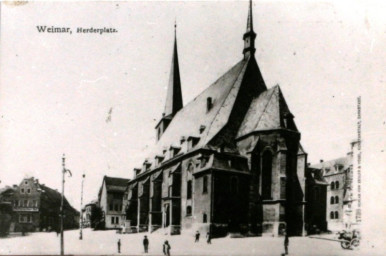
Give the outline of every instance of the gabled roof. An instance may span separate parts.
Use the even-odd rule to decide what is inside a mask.
[[[115,177],[104,176],[104,181],[103,181],[106,185],[107,192],[108,191],[120,191],[124,192],[130,179]],[[103,187],[103,182],[102,185]]]
[[[352,158],[349,156],[345,156],[347,157],[343,157],[327,161],[322,162],[314,165],[311,165],[312,168],[323,169],[324,169],[324,175],[332,174],[338,172],[335,170],[335,166],[338,165],[342,166],[342,171],[343,171],[349,168],[352,163]],[[327,172],[326,173],[326,169],[328,169],[331,171]]]
[[[275,129],[284,128],[290,128],[293,130],[297,131],[296,125],[293,123],[292,127],[286,127],[284,119],[287,115],[292,115],[289,110],[281,91],[279,86],[277,85],[263,92],[257,97],[253,100],[245,117],[243,122],[240,127],[238,132],[237,137],[241,137],[248,134],[252,132],[258,131]]]
[[[183,135],[186,138],[192,136],[200,138],[194,148],[200,148],[206,145],[218,132],[227,122],[243,78],[249,60],[242,60],[229,70],[216,81],[179,111],[177,113],[163,135],[152,150],[148,154],[150,160],[152,161],[156,155],[161,155],[164,148],[170,148],[170,146],[180,146],[180,139]],[[212,108],[207,112],[207,99],[212,98]],[[204,132],[200,133],[200,126],[205,126]]]

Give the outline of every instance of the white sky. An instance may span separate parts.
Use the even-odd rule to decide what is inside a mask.
[[[1,17],[0,158],[0,186],[18,184],[24,176],[34,176],[50,187],[60,189],[61,155],[66,152],[68,168],[72,170],[74,176],[66,181],[66,196],[75,207],[79,209],[81,174],[86,173],[84,202],[95,199],[104,174],[130,178],[134,167],[140,166],[146,156],[143,152],[155,142],[154,128],[163,110],[172,54],[174,19],[178,24],[178,47],[183,96],[185,104],[241,59],[243,46],[242,36],[245,31],[248,2],[205,2],[84,2],[60,3],[34,2],[16,7],[2,4]],[[307,1],[255,1],[253,11],[258,63],[268,88],[279,83],[302,136],[302,142],[311,163],[343,156],[349,151],[349,142],[356,138],[356,97],[362,96],[364,155],[369,161],[364,179],[377,172],[379,179],[371,179],[373,189],[384,189],[385,109],[385,6],[382,2],[352,1],[348,2],[336,1],[315,2]],[[76,27],[112,27],[118,29],[118,34],[75,34]],[[47,34],[37,32],[36,25],[71,27],[74,34]],[[111,122],[105,123],[109,108],[113,108]]]

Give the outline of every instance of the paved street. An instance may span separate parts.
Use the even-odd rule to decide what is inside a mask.
[[[213,239],[211,245],[206,244],[204,235],[198,243],[194,243],[194,236],[168,236],[161,234],[118,234],[114,231],[92,231],[87,228],[84,232],[84,239],[79,241],[79,230],[65,231],[65,254],[93,254],[118,255],[117,250],[117,240],[121,238],[121,251],[122,255],[144,255],[142,244],[142,240],[144,235],[148,236],[150,242],[149,255],[162,255],[162,245],[165,240],[169,240],[171,247],[171,255],[268,255],[281,255],[283,252],[283,238],[258,237],[250,238],[229,238]],[[60,237],[57,237],[56,233],[32,233],[24,237],[15,237],[0,239],[0,254],[59,254]],[[364,253],[364,251],[354,251],[341,249],[340,244],[336,242],[325,240],[314,239],[306,237],[290,238],[289,255],[305,256],[312,255],[328,256],[345,255],[378,255],[373,253]]]

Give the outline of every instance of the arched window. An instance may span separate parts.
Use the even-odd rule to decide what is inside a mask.
[[[334,212],[330,212],[330,219],[334,219]]]
[[[237,194],[238,192],[238,178],[234,176],[231,179],[230,189],[232,194]]]
[[[335,203],[338,204],[339,202],[339,197],[337,195],[335,198]]]
[[[339,214],[336,210],[334,216],[335,219],[339,219]]]
[[[207,223],[207,214],[205,213],[203,213],[203,223]]]
[[[334,190],[335,188],[335,183],[333,182],[331,182],[331,190]]]
[[[192,207],[191,206],[187,206],[186,210],[186,214],[187,216],[191,216],[192,214]]]
[[[192,197],[192,180],[188,180],[187,183],[187,199],[191,199]]]
[[[208,189],[208,178],[209,177],[205,176],[203,178],[203,193],[207,193]]]
[[[272,173],[272,153],[268,150],[263,153],[262,160],[262,195],[263,199],[271,199],[271,193]]]
[[[330,204],[334,204],[335,202],[334,203],[334,198],[333,195],[330,199]]]
[[[336,181],[335,184],[335,189],[338,189],[339,187],[339,181]]]

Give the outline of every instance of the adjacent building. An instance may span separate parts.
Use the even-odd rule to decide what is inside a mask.
[[[10,226],[10,231],[20,232],[23,231],[42,231],[59,230],[60,224],[60,216],[61,194],[57,191],[39,183],[39,180],[32,177],[23,179],[19,186],[14,186],[2,193],[2,198],[6,197],[8,202],[11,202],[13,210],[12,222]],[[72,207],[64,197],[64,229],[78,228],[79,218],[79,212]]]
[[[111,229],[120,228],[124,222],[124,218],[125,214],[123,208],[123,197],[128,184],[130,180],[128,179],[113,177],[104,176],[101,187],[99,191],[98,198],[98,204],[102,211],[102,218],[104,221],[104,228]]]
[[[322,173],[323,179],[328,185],[325,198],[321,198],[315,202],[310,202],[314,204],[317,203],[326,204],[324,210],[326,217],[326,230],[335,231],[339,231],[345,229],[353,229],[358,228],[358,226],[361,221],[361,214],[359,204],[360,196],[358,186],[358,177],[359,173],[358,164],[358,156],[361,157],[358,151],[359,141],[355,141],[351,143],[351,151],[344,157],[326,161],[321,160],[319,164],[313,165],[309,168]]]
[[[94,200],[84,206],[83,213],[83,227],[90,227],[94,228],[92,224],[93,218],[93,214],[95,214],[95,208],[98,207],[98,200]]]
[[[304,235],[304,208],[305,174],[307,155],[300,143],[300,133],[279,86],[267,87],[255,58],[255,33],[253,27],[252,3],[250,1],[246,29],[242,38],[244,42],[242,59],[188,104],[183,105],[176,36],[175,35],[171,70],[165,106],[162,116],[155,128],[157,141],[140,167],[134,170],[134,177],[127,186],[126,218],[131,227],[131,232],[160,230],[172,234],[199,231],[219,236],[231,233],[241,233],[247,235],[258,235],[279,236],[287,229],[288,235]]]

